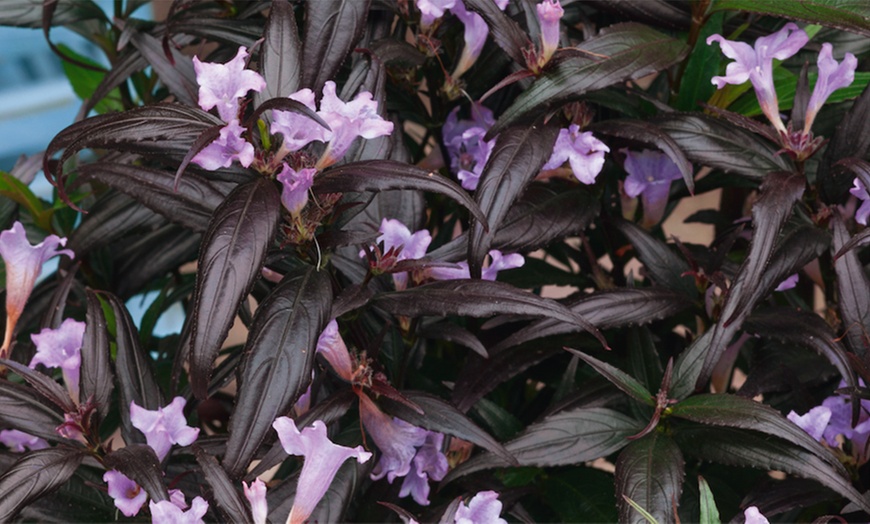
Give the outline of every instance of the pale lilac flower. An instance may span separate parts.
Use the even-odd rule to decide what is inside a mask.
[[[386,256],[391,250],[396,257],[396,261],[420,259],[424,257],[431,241],[431,235],[428,230],[419,230],[412,234],[408,228],[398,220],[384,218],[379,229],[380,234],[375,241],[383,244],[383,252]],[[392,274],[396,290],[406,289],[408,276],[406,272]],[[360,256],[364,256],[364,252],[360,252]]]
[[[832,413],[831,409],[825,406],[816,406],[803,415],[799,415],[793,410],[788,413],[787,418],[805,431],[816,440],[822,440],[823,435],[831,419]]]
[[[457,1],[451,12],[457,16],[464,25],[464,38],[465,44],[459,59],[452,74],[452,78],[458,78],[468,70],[475,62],[479,56],[486,41],[489,31],[488,26],[482,17],[477,13],[468,11],[462,1]]]
[[[760,512],[756,506],[749,506],[744,512],[745,524],[769,524],[769,521]]]
[[[855,217],[857,222],[863,225],[867,225],[868,217],[870,217],[870,195],[865,187],[859,178],[855,178],[853,183],[854,187],[850,189],[850,193],[861,201],[861,205],[856,212]]]
[[[421,24],[424,29],[432,25],[434,21],[444,16],[446,10],[452,9],[459,0],[418,0],[416,4],[421,13]]]
[[[482,269],[481,280],[488,280],[492,281],[496,280],[498,272],[504,270],[522,267],[525,261],[523,256],[516,253],[503,255],[501,251],[493,249],[488,252],[491,262]],[[459,267],[454,268],[446,267],[434,267],[429,269],[429,276],[436,280],[445,280],[466,279],[470,278],[470,272],[467,261],[462,261],[455,264]]]
[[[235,58],[225,64],[202,62],[196,57],[192,58],[199,88],[199,106],[206,111],[217,106],[219,115],[224,121],[229,122],[238,118],[239,103],[238,99],[244,96],[251,90],[258,92],[265,88],[265,81],[257,72],[245,69],[245,63],[248,53],[246,47],[240,47]]]
[[[178,508],[185,511],[188,507],[184,494],[181,490],[177,489],[169,489],[169,501]]]
[[[541,30],[541,40],[542,46],[538,66],[546,64],[559,46],[560,26],[560,20],[564,13],[564,11],[560,4],[559,0],[544,0],[536,6],[538,19]]]
[[[41,330],[39,334],[32,334],[31,339],[36,347],[36,352],[29,365],[32,370],[38,363],[50,368],[61,368],[64,380],[71,397],[77,403],[79,399],[79,388],[82,344],[86,324],[72,319],[65,319],[57,329],[46,328]]]
[[[316,347],[316,352],[324,356],[324,357],[338,375],[346,381],[351,381],[353,377],[353,365],[352,360],[346,345],[339,332],[337,322],[333,318],[319,336]]]
[[[859,456],[864,456],[864,450],[870,435],[870,417],[867,413],[870,401],[861,400],[862,407],[857,425],[853,429],[851,418],[852,409],[849,397],[841,395],[835,395],[827,398],[822,402],[822,406],[828,408],[831,412],[831,418],[824,432],[824,438],[830,446],[834,447],[838,446],[837,435],[842,435],[847,440],[852,441],[853,448],[858,451]],[[841,382],[841,387],[845,387],[845,383]]]
[[[9,448],[14,452],[23,452],[27,450],[35,451],[36,450],[48,448],[49,446],[48,442],[43,439],[15,429],[8,430],[0,430],[0,443]]]
[[[28,242],[24,228],[20,222],[16,221],[10,229],[0,232],[0,255],[4,259],[6,271],[6,310],[7,318],[5,338],[3,344],[0,348],[0,358],[6,358],[11,345],[14,329],[45,262],[56,255],[65,255],[74,259],[74,253],[69,250],[61,250],[57,248],[66,245],[66,238],[61,238],[54,235],[49,235],[40,243],[34,246]]]
[[[161,461],[169,452],[173,443],[183,446],[191,445],[197,438],[200,430],[187,425],[183,410],[187,400],[180,396],[174,398],[170,404],[165,407],[152,411],[141,407],[132,402],[130,408],[130,418],[132,425],[138,429],[145,435],[147,444],[153,448]]]
[[[268,513],[268,509],[266,497],[266,484],[258,478],[249,485],[243,481],[244,495],[249,502],[251,507],[251,516],[253,524],[266,524]]]
[[[784,280],[775,288],[775,291],[781,292],[786,290],[793,289],[797,284],[799,280],[799,274],[795,273]]]
[[[315,168],[304,168],[297,171],[284,162],[282,171],[277,175],[277,179],[282,185],[282,192],[281,199],[284,206],[294,217],[298,217],[301,212],[308,202],[308,191],[313,184],[313,178],[317,171]]]
[[[467,504],[461,504],[457,510],[455,516],[455,524],[508,524],[505,520],[500,518],[500,514],[502,509],[502,504],[498,499],[498,493],[494,491],[483,491],[476,494]]]
[[[568,161],[574,175],[580,182],[588,185],[594,183],[596,177],[603,167],[604,163],[604,153],[611,151],[605,144],[593,136],[592,132],[580,132],[578,124],[571,124],[569,128],[561,130],[555,143],[553,152],[550,158],[543,168],[545,170],[558,168]]]
[[[405,497],[410,494],[417,503],[424,506],[429,505],[428,495],[430,491],[429,480],[441,481],[448,472],[449,465],[446,457],[441,451],[444,435],[436,432],[428,431],[424,442],[417,451],[411,464],[411,469],[405,477],[399,493],[399,497]]]
[[[360,137],[367,139],[388,135],[393,132],[393,123],[382,118],[377,112],[378,103],[373,100],[371,92],[360,92],[351,102],[343,102],[336,94],[336,84],[332,81],[327,81],[323,88],[323,95],[320,106],[319,116],[328,124],[332,131],[332,136],[326,150],[318,161],[317,167],[321,169],[333,164],[342,158],[350,147],[355,138]]]
[[[214,170],[229,167],[235,159],[244,167],[250,166],[254,159],[254,147],[241,136],[246,129],[241,126],[237,120],[232,120],[220,130],[219,137],[194,156],[192,162],[207,170]]]
[[[666,155],[658,151],[646,150],[636,153],[623,148],[622,152],[626,155],[624,165],[625,170],[629,175],[626,179],[624,185],[625,193],[632,199],[642,195],[645,223],[650,224],[656,224],[661,221],[668,199],[671,182],[681,178],[681,173],[677,165]]]
[[[494,118],[492,112],[484,106],[476,103],[472,105],[472,120],[458,120],[458,106],[448,116],[443,127],[443,138],[451,163],[451,169],[456,172],[463,188],[473,191],[478,187],[479,179],[495,145],[495,138],[485,142],[484,137],[489,128],[494,124]]]
[[[282,149],[286,152],[298,151],[311,142],[315,141],[328,142],[332,137],[332,132],[324,128],[318,123],[313,121],[307,116],[295,112],[275,110],[272,113],[272,123],[270,129],[271,134],[279,133],[284,135]],[[308,87],[287,96],[290,98],[303,104],[311,110],[316,111],[314,94]]]
[[[108,494],[113,498],[115,506],[127,517],[132,517],[138,514],[148,497],[147,492],[140,487],[137,483],[122,473],[114,470],[109,470],[103,475],[103,479],[108,485]]]
[[[854,81],[854,73],[857,66],[857,59],[852,53],[846,53],[842,62],[838,64],[832,56],[832,44],[824,43],[817,60],[818,70],[818,77],[808,104],[805,119],[804,133],[808,134],[814,119],[821,107],[832,93],[838,89],[849,86]]]
[[[360,416],[364,426],[381,452],[381,456],[371,475],[372,480],[377,480],[386,476],[389,483],[408,474],[411,468],[411,462],[416,453],[416,448],[422,445],[426,439],[427,431],[399,419],[390,417],[381,411],[375,403],[366,395],[360,395]]]
[[[149,504],[153,524],[199,524],[204,522],[203,519],[208,510],[209,505],[205,500],[198,496],[193,499],[190,509],[186,511],[180,508],[170,501],[165,501],[156,502],[152,500]]]
[[[779,114],[778,102],[773,80],[773,59],[784,60],[796,54],[808,41],[808,35],[794,23],[787,23],[779,32],[756,39],[754,48],[747,43],[727,40],[721,35],[711,35],[706,41],[709,46],[713,42],[719,42],[723,55],[736,61],[727,65],[726,75],[713,77],[711,82],[721,89],[727,84],[739,85],[750,79],[755,91],[762,111],[775,128],[782,132],[786,131]]]
[[[354,458],[362,464],[371,458],[371,453],[364,451],[363,447],[350,448],[337,445],[330,441],[327,435],[326,427],[322,421],[318,420],[300,432],[291,418],[279,417],[273,424],[284,450],[291,455],[300,455],[305,457],[298,481],[294,503],[287,520],[288,524],[301,524],[309,517],[325,493],[342,464],[349,458]]]

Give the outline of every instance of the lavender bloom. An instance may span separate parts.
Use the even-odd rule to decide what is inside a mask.
[[[593,136],[591,132],[580,132],[577,124],[571,124],[569,128],[561,130],[554,145],[554,150],[550,158],[542,169],[546,170],[558,168],[564,164],[566,160],[570,163],[574,176],[581,182],[585,184],[593,184],[597,175],[604,166],[604,153],[611,151],[605,144]]]
[[[183,397],[175,397],[171,403],[165,407],[154,411],[143,408],[131,401],[130,412],[130,418],[132,425],[138,429],[145,435],[147,444],[154,449],[159,459],[163,460],[170,450],[173,443],[183,446],[192,444],[197,439],[200,429],[187,426],[183,411],[186,401]]]
[[[849,190],[851,194],[861,200],[861,204],[856,213],[855,218],[857,222],[863,225],[867,225],[867,221],[870,216],[870,195],[860,179],[856,178],[854,180],[854,187]]]
[[[854,81],[854,73],[857,66],[857,59],[852,53],[846,53],[842,62],[838,64],[832,56],[832,44],[824,43],[817,60],[818,70],[818,77],[808,104],[805,120],[804,133],[808,134],[815,117],[821,107],[832,93],[838,89],[849,86]]]
[[[282,192],[281,199],[284,206],[294,217],[298,217],[302,210],[306,205],[308,201],[308,191],[311,187],[313,183],[313,178],[317,171],[313,168],[303,168],[297,172],[284,162],[282,171],[277,175],[277,179],[282,185]]]
[[[28,366],[33,369],[38,363],[50,368],[61,367],[64,381],[72,399],[78,404],[81,358],[81,350],[86,323],[66,318],[58,329],[42,329],[39,334],[31,334],[31,339],[36,346],[36,353]]]
[[[792,289],[796,286],[799,279],[799,274],[795,273],[784,280],[774,289],[780,292]]]
[[[798,415],[793,409],[786,417],[805,431],[816,440],[821,440],[828,424],[831,419],[832,413],[831,409],[825,406],[818,406],[813,408],[804,415]]]
[[[273,424],[284,450],[291,455],[303,455],[305,459],[299,477],[294,503],[287,520],[288,524],[301,524],[310,516],[317,504],[326,492],[340,466],[349,458],[355,458],[359,463],[364,463],[371,457],[371,453],[367,452],[360,446],[352,448],[337,445],[330,441],[327,435],[326,428],[322,421],[318,420],[300,432],[291,418],[279,417]]]
[[[188,508],[188,506],[186,502],[184,493],[178,489],[169,489],[169,501],[179,509],[184,510]]]
[[[241,126],[237,120],[232,120],[220,130],[219,137],[194,156],[192,162],[207,170],[214,170],[229,167],[235,159],[244,167],[250,166],[254,159],[254,147],[241,136],[246,129]]]
[[[399,497],[405,497],[410,494],[417,503],[424,506],[429,505],[428,497],[430,490],[429,479],[439,481],[443,479],[449,468],[447,458],[441,451],[444,435],[436,432],[428,431],[424,443],[417,451],[411,465],[411,470],[405,477],[399,493]]]
[[[642,196],[645,223],[653,225],[661,221],[668,199],[671,181],[680,179],[682,175],[677,165],[666,155],[658,151],[644,150],[638,153],[623,149],[622,152],[626,155],[624,167],[629,174],[625,181],[624,188],[626,194],[632,198]]]
[[[416,448],[422,445],[426,439],[427,431],[412,425],[402,420],[390,417],[381,411],[374,402],[365,395],[360,395],[360,413],[363,424],[381,452],[381,457],[371,474],[372,480],[378,480],[386,476],[390,484],[398,477],[403,477],[409,473],[411,468],[411,462],[416,453]]]
[[[282,150],[286,152],[298,151],[311,142],[315,141],[328,142],[332,137],[332,132],[326,129],[306,116],[295,112],[275,110],[272,114],[272,121],[270,132],[274,134],[279,133],[284,136]],[[301,103],[313,111],[316,111],[314,92],[306,88],[289,95],[288,97]]]
[[[6,358],[11,345],[14,329],[45,262],[56,255],[65,255],[74,259],[74,253],[69,250],[59,250],[58,246],[65,246],[67,240],[50,234],[42,242],[34,246],[28,242],[24,228],[20,222],[16,221],[10,229],[0,232],[0,255],[4,259],[6,271],[6,306],[7,320],[5,337],[0,352],[0,358]]]
[[[15,429],[9,430],[0,430],[0,443],[9,448],[14,452],[23,452],[27,450],[36,451],[34,450],[44,449],[49,447],[48,443],[43,439]]]
[[[488,252],[491,260],[488,266],[483,268],[481,276],[481,280],[488,280],[492,281],[496,280],[499,271],[521,267],[523,266],[525,261],[523,256],[518,253],[503,255],[501,251],[493,249]],[[430,277],[436,280],[443,280],[466,279],[470,278],[470,273],[467,261],[457,263],[458,268],[440,267],[436,267],[430,268],[429,273]]]
[[[360,137],[367,139],[388,135],[393,132],[393,123],[382,118],[377,112],[378,103],[372,100],[372,94],[368,92],[361,92],[350,102],[343,102],[336,94],[336,84],[332,81],[327,81],[324,86],[319,115],[332,128],[332,136],[326,150],[316,165],[320,169],[330,166],[342,158],[351,145],[355,138]]]
[[[460,0],[455,5],[451,10],[464,25],[464,35],[465,45],[455,68],[452,74],[453,78],[458,78],[468,70],[475,62],[479,56],[486,41],[489,31],[488,26],[482,17],[478,14],[473,12],[469,12],[465,7],[464,3]]]
[[[487,108],[479,104],[472,104],[472,111],[473,119],[459,121],[457,117],[459,108],[454,109],[448,116],[443,127],[443,137],[451,162],[451,167],[461,182],[462,187],[472,191],[476,189],[481,175],[495,144],[495,139],[488,141],[483,139],[487,131],[494,123],[493,113]]]
[[[268,509],[266,497],[266,486],[264,482],[258,478],[249,485],[242,481],[245,498],[249,501],[251,508],[251,516],[253,524],[266,524],[268,513]]]
[[[544,0],[536,6],[538,19],[541,30],[541,54],[538,60],[538,65],[541,66],[547,63],[559,46],[560,26],[560,20],[564,13],[564,11],[560,4],[559,0]]]
[[[329,322],[324,330],[319,337],[317,342],[316,351],[324,356],[337,374],[346,381],[350,382],[353,377],[353,364],[346,345],[339,332],[337,323],[334,319]]]
[[[144,504],[148,496],[146,492],[139,485],[122,473],[114,470],[110,470],[103,475],[103,479],[108,485],[108,493],[114,500],[115,506],[127,517],[132,517],[138,514],[141,508]]]
[[[397,261],[418,259],[424,257],[431,241],[431,235],[428,230],[419,230],[412,234],[408,228],[398,220],[384,218],[379,229],[380,235],[376,240],[377,243],[383,243],[383,254],[393,251]],[[394,284],[397,290],[406,289],[408,276],[406,272],[393,273]],[[365,256],[363,251],[360,256]]]
[[[200,497],[195,497],[189,510],[185,511],[172,502],[166,500],[158,502],[152,500],[149,504],[153,524],[199,524],[204,522],[203,519],[208,510],[209,505],[205,500]]]
[[[727,84],[739,85],[750,79],[755,91],[761,108],[765,115],[778,131],[787,132],[779,115],[778,101],[773,82],[773,59],[784,60],[796,54],[808,41],[808,35],[793,23],[787,23],[779,32],[756,39],[754,48],[747,43],[727,40],[721,35],[711,35],[706,41],[709,46],[714,41],[719,42],[723,55],[736,61],[727,65],[726,75],[713,77],[712,82],[720,89]]]
[[[245,69],[245,63],[248,53],[246,47],[240,47],[235,58],[225,64],[202,62],[196,57],[192,58],[199,88],[199,106],[206,111],[217,106],[219,115],[224,121],[229,122],[238,118],[239,103],[238,99],[244,96],[251,90],[258,92],[265,88],[265,80],[255,71]]]
[[[434,21],[440,18],[445,14],[446,10],[454,8],[458,0],[418,0],[416,4],[421,13],[421,24],[424,29],[432,25]]]
[[[756,506],[749,506],[744,512],[745,524],[769,524],[769,522],[760,512]]]
[[[823,435],[827,443],[834,448],[838,445],[836,435],[842,435],[846,439],[852,441],[853,448],[863,458],[867,442],[870,437],[870,417],[867,413],[867,408],[870,402],[862,401],[862,408],[858,423],[853,429],[851,422],[851,403],[848,397],[836,395],[827,398],[822,402],[822,406],[828,408],[831,412],[831,417]],[[845,387],[845,383],[841,382],[841,387]],[[861,463],[865,462],[862,458]]]
[[[498,499],[498,493],[494,491],[483,491],[475,495],[467,504],[461,504],[457,510],[455,516],[455,524],[507,524],[507,522],[499,517],[502,509],[502,504]]]

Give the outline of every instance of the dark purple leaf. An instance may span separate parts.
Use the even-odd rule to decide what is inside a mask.
[[[864,355],[870,345],[870,284],[863,265],[858,258],[856,251],[852,250],[845,253],[835,261],[834,265],[837,277],[837,287],[839,299],[839,308],[842,316],[846,334],[846,339],[850,348],[859,355]],[[848,235],[840,215],[836,210],[831,222],[834,234],[834,239],[832,247],[833,252],[841,251],[843,246],[848,240]]]
[[[628,19],[673,29],[687,31],[692,23],[691,13],[685,4],[675,3],[665,0],[647,0],[640,2],[633,0],[588,0],[588,3],[594,5],[598,8],[611,12]]]
[[[42,27],[43,17],[44,0],[19,0],[11,3],[3,9],[0,15],[0,25],[7,26],[26,27],[35,29]],[[101,8],[91,0],[58,0],[52,14],[51,24],[55,26],[62,26],[90,19],[104,19],[105,15]]]
[[[756,506],[763,515],[772,516],[794,509],[813,506],[823,502],[828,502],[838,497],[836,494],[827,489],[820,489],[817,482],[811,480],[798,478],[788,478],[781,480],[770,479],[754,488],[741,502],[742,507]]]
[[[258,178],[235,189],[215,211],[202,244],[198,265],[192,328],[189,375],[193,392],[197,398],[205,399],[214,361],[231,327],[239,307],[262,269],[266,253],[274,240],[281,211],[280,196],[273,181],[265,178]]]
[[[646,519],[627,503],[624,497],[628,497],[644,509],[660,522],[673,522],[675,518],[675,510],[679,503],[685,471],[683,455],[674,440],[662,432],[655,432],[631,443],[621,452],[617,461],[615,475],[617,504],[619,512],[619,521],[623,523],[646,523]]]
[[[656,404],[654,396],[646,389],[646,387],[633,377],[616,367],[572,348],[566,348],[565,349],[577,356],[592,367],[597,372],[603,376],[614,385],[628,395],[638,401],[654,408]]]
[[[781,2],[777,0],[720,0],[713,7],[713,11],[728,10],[745,11],[806,22],[812,24],[819,24],[870,36],[870,6],[862,2],[855,2],[848,0],[803,0],[799,2]]]
[[[64,312],[68,297],[71,290],[74,285],[79,284],[76,278],[80,265],[78,261],[68,268],[59,270],[59,281],[43,314],[40,323],[40,327],[55,329],[59,328],[65,318]]]
[[[688,297],[697,297],[698,291],[693,276],[689,274],[690,267],[683,257],[677,254],[663,242],[652,236],[637,225],[620,219],[616,224],[619,229],[626,237],[638,253],[638,257],[643,264],[646,272],[656,284],[683,294]]]
[[[361,465],[355,460],[347,460],[340,468],[326,492],[317,505],[309,518],[309,522],[347,522],[346,513],[347,509],[354,500],[354,495],[360,484],[366,481],[373,464],[371,460]]]
[[[230,44],[233,50],[242,45],[250,50],[254,44],[263,34],[263,25],[261,20],[255,19],[244,19],[240,17],[230,18],[214,18],[197,14],[182,19],[176,18],[170,22],[171,30],[173,34],[173,41],[177,41],[179,33],[186,35],[199,36],[212,40]]]
[[[36,391],[45,399],[51,402],[63,411],[69,413],[74,413],[77,409],[66,389],[56,382],[54,379],[15,361],[0,359],[0,365],[12,371],[23,379]]]
[[[149,230],[164,223],[164,219],[140,203],[124,194],[112,191],[104,193],[88,211],[81,223],[72,233],[69,238],[68,248],[81,257],[88,254],[93,250],[113,243],[121,239],[135,230]]]
[[[515,62],[522,67],[526,67],[526,60],[523,52],[534,47],[525,31],[512,19],[498,8],[495,2],[487,0],[468,0],[464,4],[469,11],[477,12],[486,21],[490,34],[497,45]]]
[[[870,149],[870,133],[866,133],[866,126],[870,118],[870,86],[868,86],[847,112],[833,134],[825,150],[818,168],[818,183],[822,200],[828,203],[841,203],[844,195],[852,184],[852,177],[844,175],[833,169],[833,165],[847,157],[864,158]]]
[[[56,427],[64,422],[63,412],[54,405],[48,403],[35,389],[12,383],[5,380],[0,380],[0,403],[3,407],[0,411],[0,422],[6,427],[19,430],[50,441],[64,441],[56,431]]]
[[[423,326],[419,330],[419,335],[425,339],[443,340],[455,343],[472,350],[483,358],[488,358],[486,347],[470,331],[450,322],[445,321]]]
[[[17,514],[26,506],[65,483],[74,473],[86,455],[85,450],[62,446],[25,453],[0,479],[0,522],[12,522]]]
[[[75,122],[81,121],[87,117],[97,104],[116,88],[127,81],[133,74],[146,68],[148,63],[138,50],[132,46],[128,46],[115,61],[112,68],[106,73],[89,98],[83,102],[75,118]]]
[[[788,277],[796,273],[825,252],[831,243],[831,235],[825,231],[810,225],[799,228],[791,232],[788,236],[781,240],[779,245],[771,257],[757,286],[753,291],[754,296],[752,301],[756,302],[772,293],[779,284]]]
[[[299,88],[301,77],[300,65],[301,45],[298,34],[293,6],[285,0],[272,0],[269,15],[266,25],[262,47],[260,53],[260,73],[266,81],[266,88],[254,97],[258,105],[267,100],[282,97],[286,97],[296,92]]]
[[[311,88],[315,93],[319,93],[325,82],[333,78],[348,54],[354,47],[364,31],[371,0],[337,0],[329,2],[307,2],[304,30],[304,40],[302,52],[302,86]]]
[[[151,499],[158,501],[168,500],[168,491],[163,479],[164,475],[160,462],[153,448],[145,444],[131,444],[110,453],[103,459],[106,468],[118,471],[134,481],[147,492]]]
[[[673,377],[669,391],[669,398],[681,400],[687,397],[694,391],[713,337],[714,330],[709,330],[700,337],[696,338],[689,347],[682,351],[676,360],[674,366]]]
[[[192,233],[188,230],[172,224],[165,224],[164,226],[137,237],[134,243],[120,246],[120,252],[116,260],[116,277],[112,283],[119,295],[126,298],[131,296],[153,283],[155,278],[159,278],[168,272],[177,270],[182,265],[195,260],[200,244],[201,235]]]
[[[239,491],[237,483],[232,481],[222,466],[218,463],[217,459],[194,444],[193,448],[196,459],[201,468],[206,480],[211,488],[214,500],[221,512],[223,518],[228,522],[248,522],[251,518],[251,513],[249,505]]]
[[[468,259],[470,272],[473,278],[479,278],[483,261],[492,244],[495,234],[513,204],[551,156],[558,131],[556,125],[538,125],[508,128],[498,137],[481,176],[475,195],[476,200],[486,218],[486,222],[482,223],[472,222],[468,238]]]
[[[160,40],[144,32],[133,32],[131,42],[146,60],[163,83],[178,101],[190,106],[196,105],[198,98],[198,86],[195,71],[191,57],[170,46],[164,47]],[[167,57],[167,51],[171,53],[171,57]]]
[[[309,267],[287,274],[274,291],[258,306],[245,348],[234,412],[230,421],[230,433],[223,465],[234,479],[243,475],[276,417],[286,413],[311,380],[310,375],[314,360],[317,339],[328,321],[332,302],[332,293],[329,277],[325,272]]]
[[[91,290],[87,290],[87,305],[86,324],[81,353],[80,384],[80,397],[84,402],[92,398],[102,418],[108,414],[111,402],[111,394],[114,387],[114,375],[111,361],[107,327],[99,299]]]

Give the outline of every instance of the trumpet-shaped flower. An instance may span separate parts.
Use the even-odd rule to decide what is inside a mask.
[[[266,484],[258,478],[249,485],[243,481],[243,486],[244,494],[251,507],[251,516],[253,524],[264,524],[267,522],[268,508],[266,497]]]
[[[348,349],[339,332],[337,323],[334,319],[328,323],[326,327],[320,335],[317,342],[316,349],[317,353],[322,354],[338,375],[345,380],[351,381],[353,377],[353,364]]]
[[[460,505],[455,514],[455,524],[508,524],[505,520],[500,518],[500,514],[502,509],[502,504],[498,499],[498,493],[494,491],[484,491],[478,493],[466,504],[464,503]]]
[[[644,208],[645,222],[649,224],[657,224],[663,216],[668,199],[671,182],[681,178],[681,172],[675,163],[665,154],[657,151],[645,150],[638,153],[623,149],[622,151],[626,156],[624,165],[626,172],[630,175],[625,179],[624,190],[628,196],[634,198],[641,196]]]
[[[141,488],[137,483],[122,473],[114,470],[109,470],[103,475],[103,479],[108,485],[108,494],[113,498],[115,506],[127,517],[132,517],[138,514],[141,508],[144,504],[148,496],[146,491]]]
[[[4,259],[6,271],[6,310],[7,316],[6,331],[3,345],[0,349],[0,358],[6,358],[11,344],[14,329],[45,262],[56,255],[65,255],[74,259],[74,253],[69,250],[62,250],[58,248],[66,245],[66,239],[51,235],[47,236],[42,242],[34,246],[28,242],[24,228],[20,222],[16,221],[10,229],[0,232],[0,255]]]
[[[342,158],[357,137],[370,139],[391,134],[393,130],[393,123],[382,118],[377,112],[378,103],[373,100],[371,92],[360,92],[351,102],[344,102],[336,95],[336,84],[332,81],[327,81],[324,86],[319,115],[328,124],[333,132],[326,150],[318,162],[317,167],[323,168],[333,164]]]
[[[132,425],[138,429],[145,435],[147,444],[153,448],[161,461],[168,453],[174,443],[183,446],[191,445],[198,437],[199,429],[187,426],[183,411],[186,401],[183,397],[175,397],[171,403],[165,407],[154,410],[148,410],[131,401],[130,412],[130,418]]]
[[[411,462],[416,454],[416,448],[422,445],[426,439],[427,431],[412,425],[402,420],[390,417],[381,411],[378,407],[366,394],[360,395],[360,415],[364,426],[381,452],[381,457],[371,474],[372,480],[377,480],[386,476],[389,484],[399,477],[403,477],[411,471]]]
[[[458,0],[418,0],[416,4],[421,13],[421,25],[425,28],[431,26],[434,21],[444,16],[446,10],[454,8]]]
[[[224,121],[229,122],[238,118],[239,98],[244,96],[251,90],[258,92],[265,88],[265,80],[256,72],[245,68],[245,63],[248,53],[246,47],[240,47],[235,57],[226,64],[202,62],[195,56],[193,61],[197,82],[200,85],[198,102],[201,108],[206,111],[216,107],[220,116]]]
[[[593,184],[596,177],[603,167],[604,163],[604,153],[611,151],[605,144],[593,136],[592,132],[580,132],[578,125],[572,124],[566,129],[562,129],[557,137],[551,157],[543,167],[544,170],[558,168],[568,161],[575,177],[584,184]]]
[[[82,344],[86,323],[66,318],[58,329],[45,328],[38,333],[30,336],[36,347],[36,353],[30,363],[30,368],[35,368],[38,363],[50,368],[58,367],[62,369],[63,378],[72,399],[78,403],[79,397],[79,388]]]
[[[283,143],[282,148],[287,152],[297,151],[314,141],[328,142],[332,137],[332,131],[326,129],[305,115],[291,111],[273,110],[272,115],[271,134],[279,133],[283,135]],[[314,92],[306,88],[289,95],[288,97],[303,104],[311,110],[316,111]]]
[[[281,199],[284,206],[294,217],[298,217],[301,212],[308,202],[308,191],[311,187],[313,183],[313,178],[317,171],[313,168],[305,168],[301,169],[297,172],[284,162],[282,171],[277,175],[277,179],[282,185],[282,192]]]
[[[238,120],[232,120],[220,130],[219,137],[204,148],[195,155],[192,162],[207,170],[214,170],[229,167],[235,159],[244,167],[250,166],[254,159],[254,147],[241,136],[246,129],[239,124]]]
[[[816,440],[821,440],[828,425],[831,419],[832,413],[831,409],[825,406],[816,406],[804,415],[798,415],[793,409],[787,416],[788,419],[797,425]]]
[[[458,78],[468,70],[476,61],[479,56],[486,41],[489,31],[488,26],[482,17],[477,13],[468,11],[462,1],[458,1],[451,10],[464,25],[464,38],[465,44],[452,76]]]
[[[539,65],[546,64],[559,46],[560,28],[560,20],[564,13],[564,9],[561,6],[559,0],[544,0],[536,6],[537,15],[541,31],[541,55],[539,58]]]
[[[9,430],[0,430],[0,443],[9,448],[14,452],[23,452],[27,450],[35,450],[44,449],[49,447],[48,443],[43,439],[15,429]]]
[[[855,185],[850,189],[850,193],[861,201],[861,205],[856,212],[855,217],[857,222],[863,225],[867,225],[868,217],[870,217],[870,195],[860,179],[855,178],[853,184]]]
[[[516,253],[505,255],[500,251],[495,249],[489,251],[490,263],[481,271],[481,279],[493,281],[496,280],[498,272],[504,270],[522,267],[525,261],[523,256]],[[443,280],[466,279],[470,278],[470,273],[467,261],[458,262],[456,268],[444,267],[434,267],[429,269],[429,276],[436,280]]]
[[[458,120],[458,107],[449,114],[443,127],[443,138],[451,163],[451,168],[456,174],[464,188],[472,191],[476,189],[481,175],[495,144],[495,138],[487,142],[483,139],[487,131],[494,123],[493,113],[483,105],[476,103],[472,105],[472,120]]]
[[[393,255],[397,261],[418,259],[424,257],[431,241],[431,235],[428,230],[419,230],[412,234],[408,228],[398,220],[384,218],[379,229],[380,234],[375,241],[383,244],[383,254],[386,256]],[[393,273],[393,279],[397,290],[406,289],[408,276],[406,272]],[[364,251],[359,254],[364,257]]]
[[[808,134],[814,119],[821,107],[832,93],[838,89],[849,86],[854,81],[854,73],[857,66],[857,59],[852,53],[846,53],[842,62],[838,63],[832,56],[832,44],[824,43],[817,59],[818,71],[818,77],[808,104],[805,119],[804,133]]]
[[[291,418],[279,417],[273,424],[283,448],[289,455],[300,455],[305,457],[298,483],[294,502],[287,521],[290,524],[301,524],[309,517],[327,490],[339,468],[348,458],[354,458],[362,464],[371,458],[371,453],[366,451],[360,446],[352,448],[337,445],[329,440],[324,423],[318,419],[312,426],[305,428],[300,432]]]
[[[424,442],[418,449],[411,463],[411,469],[405,477],[399,493],[399,497],[404,497],[410,494],[419,505],[429,505],[428,495],[430,491],[429,480],[441,481],[448,471],[449,466],[447,458],[441,451],[444,435],[436,432],[428,431]]]
[[[762,515],[756,506],[751,506],[745,509],[744,514],[745,524],[769,524],[769,522],[764,515]]]
[[[723,54],[735,61],[727,65],[726,75],[713,77],[711,82],[721,89],[727,84],[739,85],[750,79],[756,94],[762,111],[778,131],[787,132],[779,115],[778,101],[773,81],[773,59],[784,60],[796,54],[808,41],[808,35],[793,23],[787,23],[779,32],[756,39],[754,47],[744,42],[730,41],[718,34],[712,35],[706,41],[709,46],[713,42],[719,42]]]
[[[153,524],[199,524],[204,522],[203,518],[207,512],[209,507],[208,503],[202,498],[197,496],[193,500],[189,509],[185,510],[179,507],[171,501],[166,500],[158,502],[152,500],[149,504]]]

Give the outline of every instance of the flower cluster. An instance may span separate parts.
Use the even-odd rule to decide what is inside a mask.
[[[460,181],[463,188],[472,191],[476,189],[481,175],[495,144],[495,138],[488,141],[484,140],[485,135],[495,122],[492,111],[481,104],[475,102],[471,107],[471,119],[458,120],[459,106],[449,113],[442,130],[444,143],[450,159],[450,166]]]

